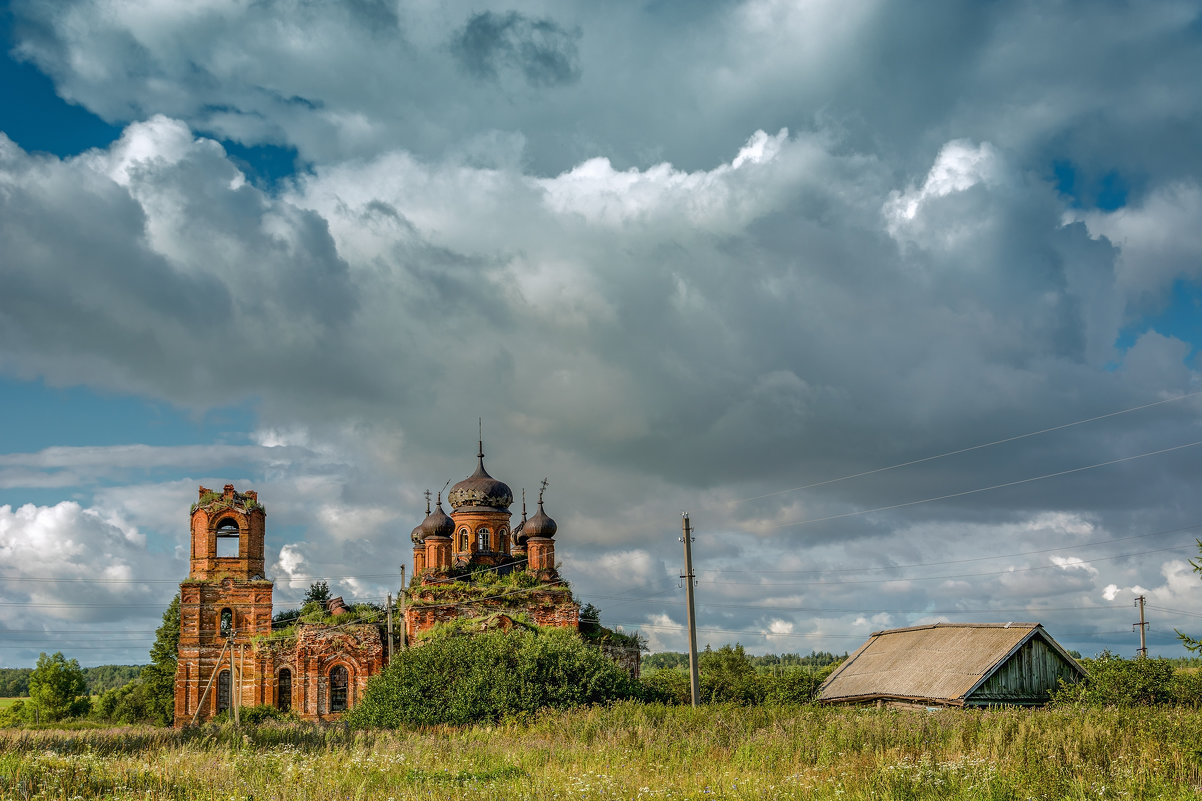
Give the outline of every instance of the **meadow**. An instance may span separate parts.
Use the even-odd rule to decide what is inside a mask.
[[[623,702],[608,706],[544,713],[530,720],[499,724],[383,731],[278,723],[243,729],[213,725],[185,731],[146,727],[58,730],[25,728],[0,731],[0,799],[116,799],[758,799],[1195,799],[1202,795],[1202,712],[1172,707],[945,710],[941,711],[714,705],[697,708]]]

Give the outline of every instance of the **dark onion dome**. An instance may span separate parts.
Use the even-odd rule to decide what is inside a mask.
[[[537,513],[526,521],[523,527],[524,538],[553,538],[557,530],[557,523],[545,513],[542,501],[540,497]]]
[[[419,545],[423,543],[424,537],[421,523],[411,531],[411,539],[414,545]]]
[[[477,456],[478,462],[476,470],[471,476],[459,482],[452,487],[448,495],[448,499],[452,507],[457,510],[463,507],[488,507],[507,510],[513,500],[512,492],[508,485],[491,477],[484,468],[482,442]]]
[[[454,521],[447,515],[441,506],[441,499],[440,495],[437,504],[433,512],[429,514],[419,527],[421,531],[423,539],[431,537],[452,537],[455,527]]]

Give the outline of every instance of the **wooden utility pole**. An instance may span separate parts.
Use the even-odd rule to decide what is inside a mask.
[[[393,601],[392,594],[388,592],[386,602],[386,625],[387,635],[385,659],[385,665],[390,664],[393,647]]]
[[[405,614],[406,600],[406,583],[405,578],[406,572],[405,567],[403,564],[400,568],[401,586],[398,594],[400,637],[400,642],[402,650],[406,650],[408,646],[407,639],[407,626]]]
[[[1144,658],[1147,656],[1146,639],[1146,628],[1149,624],[1145,621],[1145,605],[1146,597],[1143,594],[1135,599],[1135,605],[1139,607],[1140,617],[1139,623],[1133,624],[1133,629],[1139,627],[1140,643],[1140,647],[1137,652],[1139,658]]]
[[[684,544],[685,573],[681,577],[686,589],[687,611],[687,617],[689,633],[689,656],[691,695],[692,706],[696,707],[699,703],[699,696],[700,688],[696,631],[694,587],[695,579],[692,563],[691,546],[692,539],[689,518],[687,512],[682,514],[682,536],[681,540]]]

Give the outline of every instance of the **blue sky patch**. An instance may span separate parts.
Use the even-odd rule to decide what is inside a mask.
[[[121,135],[122,127],[108,123],[80,106],[65,102],[56,92],[52,80],[31,64],[16,61],[10,54],[14,45],[10,12],[6,9],[0,16],[0,39],[4,52],[0,60],[0,86],[3,90],[0,106],[0,130],[28,152],[39,151],[65,157],[76,155],[90,148],[107,146]]]

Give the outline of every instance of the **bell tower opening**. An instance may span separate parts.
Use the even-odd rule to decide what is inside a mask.
[[[216,558],[237,558],[240,554],[240,532],[237,522],[231,518],[225,518],[218,525],[215,532],[216,542]]]

